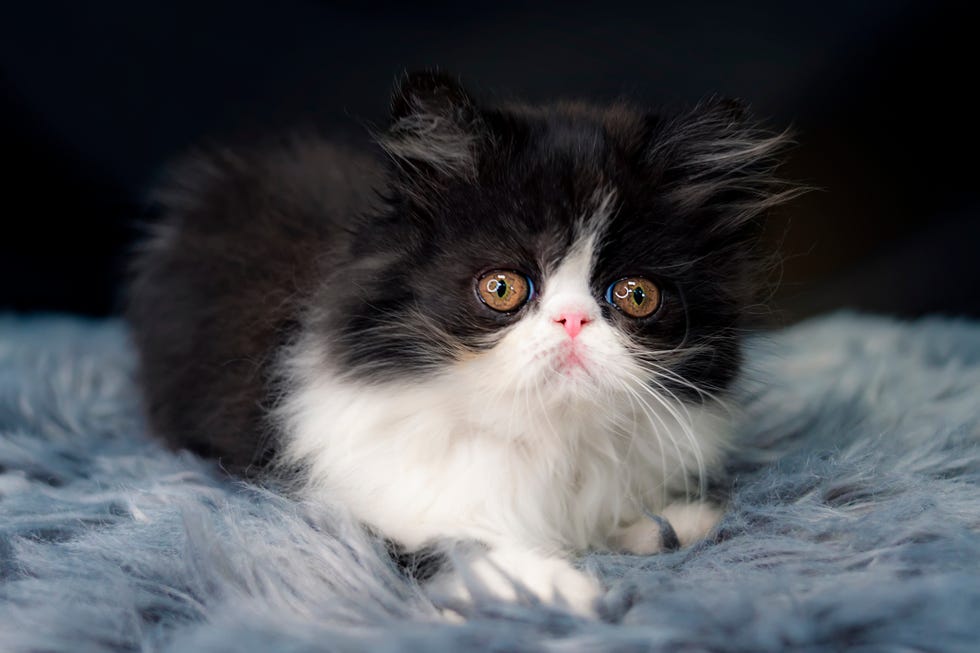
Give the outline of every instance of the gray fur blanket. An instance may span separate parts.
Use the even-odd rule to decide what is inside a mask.
[[[582,560],[607,586],[602,621],[585,620],[542,605],[478,603],[464,622],[449,621],[429,604],[417,586],[397,572],[382,548],[336,507],[300,504],[263,488],[226,479],[205,460],[167,451],[146,436],[137,408],[130,353],[121,324],[62,318],[0,318],[0,651],[346,651],[350,650],[643,651],[978,651],[980,643],[980,324],[933,319],[907,323],[838,314],[754,339],[749,356],[750,373],[761,382],[745,387],[741,400],[749,414],[738,459],[731,461],[732,504],[712,539],[682,551],[648,557],[594,554]]]

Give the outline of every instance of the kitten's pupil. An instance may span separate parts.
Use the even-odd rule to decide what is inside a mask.
[[[637,306],[641,306],[645,298],[645,294],[642,289],[642,288],[638,286],[634,289],[633,294],[633,301]]]
[[[500,299],[504,298],[508,291],[508,287],[506,281],[502,279],[490,279],[487,283],[487,290],[492,293],[496,294]]]

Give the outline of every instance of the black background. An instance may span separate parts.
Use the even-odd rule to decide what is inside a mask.
[[[99,316],[118,311],[122,262],[146,208],[144,199],[166,162],[198,142],[301,126],[357,133],[363,122],[383,123],[391,80],[404,69],[438,66],[460,75],[476,94],[543,101],[558,98],[612,99],[624,95],[652,105],[678,105],[713,93],[741,97],[775,126],[795,125],[799,144],[785,173],[819,188],[773,217],[769,236],[783,254],[782,280],[772,300],[773,322],[782,323],[841,307],[913,316],[929,312],[980,316],[980,226],[977,184],[976,21],[965,4],[912,2],[732,3],[727,2],[643,3],[602,2],[470,3],[340,3],[305,1],[202,3],[142,0],[135,2],[33,2],[5,8],[0,23],[0,141],[4,159],[0,261],[0,310],[77,312]]]

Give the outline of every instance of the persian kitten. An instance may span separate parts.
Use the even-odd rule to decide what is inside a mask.
[[[454,79],[434,72],[402,78],[393,93],[390,127],[375,136],[377,151],[358,151],[309,137],[265,149],[215,152],[186,161],[159,197],[165,215],[135,259],[128,315],[140,357],[145,402],[154,431],[174,445],[213,456],[232,473],[266,472],[291,479],[297,493],[347,506],[359,520],[406,552],[451,551],[451,563],[435,570],[427,585],[433,597],[448,603],[484,591],[507,598],[524,591],[589,612],[601,588],[570,559],[587,548],[651,553],[706,536],[720,511],[702,498],[705,482],[724,456],[732,419],[716,405],[739,371],[740,328],[756,287],[760,215],[792,193],[772,176],[785,138],[760,129],[734,101],[709,100],[686,112],[664,115],[627,106],[478,104]]]

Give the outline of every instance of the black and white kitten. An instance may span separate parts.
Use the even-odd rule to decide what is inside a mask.
[[[394,91],[390,129],[377,137],[380,157],[309,138],[258,151],[220,151],[186,163],[160,198],[167,214],[135,260],[129,317],[142,363],[142,381],[153,429],[174,444],[218,457],[227,470],[288,470],[305,496],[343,503],[364,523],[410,552],[450,541],[478,541],[453,572],[436,575],[431,591],[464,600],[477,587],[505,597],[516,596],[515,582],[545,600],[561,600],[587,612],[600,589],[593,579],[573,567],[569,556],[590,548],[655,553],[678,536],[682,544],[706,535],[720,511],[698,499],[702,484],[724,455],[731,419],[716,404],[738,372],[742,317],[753,297],[760,215],[789,193],[771,176],[784,139],[755,127],[734,102],[711,100],[688,112],[661,116],[624,105],[479,106],[456,81],[440,73],[408,74]]]

